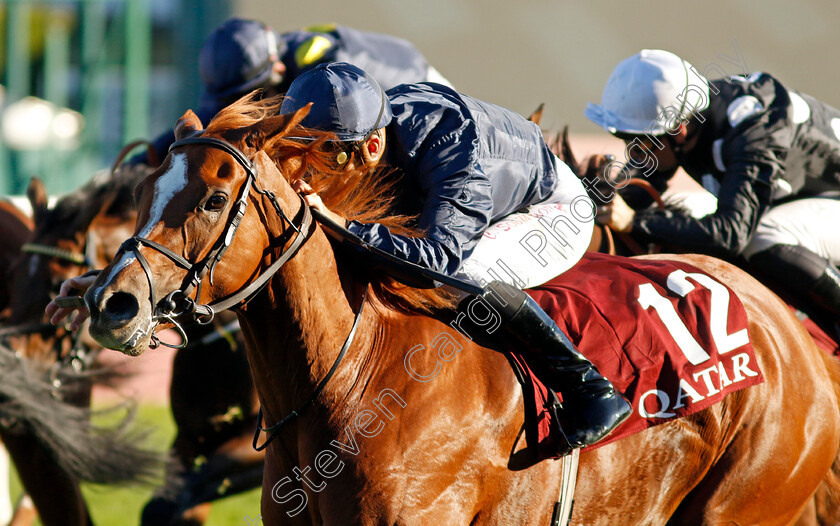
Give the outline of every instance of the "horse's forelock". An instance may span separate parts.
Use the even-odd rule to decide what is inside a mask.
[[[257,100],[254,93],[252,93],[243,97],[219,111],[205,128],[205,134],[213,134],[232,129],[246,128],[278,113],[282,101],[282,97],[273,97]]]

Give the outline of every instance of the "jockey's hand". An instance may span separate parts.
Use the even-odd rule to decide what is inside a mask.
[[[606,225],[618,232],[630,232],[632,228],[635,212],[623,199],[621,196],[616,193],[611,201],[605,204],[601,204],[596,207],[596,222],[602,225]]]
[[[59,307],[53,299],[45,308],[45,312],[50,318],[50,322],[54,325],[59,325],[62,321],[76,311],[77,314],[68,327],[69,330],[74,331],[79,329],[84,322],[89,316],[89,312],[87,307]],[[93,284],[97,277],[96,273],[92,275],[86,274],[82,276],[71,278],[63,282],[60,289],[59,297],[74,296],[83,296],[85,291]]]
[[[333,212],[326,207],[320,197],[309,184],[300,179],[296,179],[291,185],[293,190],[304,196],[304,201],[311,207],[320,212],[342,227],[346,228],[347,220],[341,216]]]

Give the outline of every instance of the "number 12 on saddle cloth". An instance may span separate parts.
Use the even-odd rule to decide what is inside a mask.
[[[732,291],[703,271],[682,262],[645,260],[587,253],[578,264],[560,276],[529,292],[579,348],[633,405],[633,414],[606,439],[590,448],[599,447],[649,427],[691,414],[714,404],[730,393],[764,381],[750,340],[746,313],[740,301]],[[548,401],[547,389],[527,369],[533,369],[525,355],[514,355],[514,360],[526,369],[530,378],[530,393],[536,401],[536,415],[532,415],[540,451],[551,451],[550,444],[555,439],[545,406]]]

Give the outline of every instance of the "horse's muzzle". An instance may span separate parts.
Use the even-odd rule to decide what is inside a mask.
[[[110,291],[106,288],[96,288],[92,287],[85,296],[86,303],[90,312],[91,321],[89,331],[92,337],[105,347],[131,355],[140,355],[148,345],[152,334],[154,324],[151,319],[151,312],[141,312],[149,310],[143,308],[144,303],[139,302],[136,296],[124,291]]]

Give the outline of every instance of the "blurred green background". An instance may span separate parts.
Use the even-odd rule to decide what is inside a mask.
[[[83,490],[94,524],[109,526],[130,526],[138,524],[142,508],[152,495],[152,489],[134,487],[116,488],[83,484]],[[206,526],[261,525],[261,521],[257,523],[244,521],[246,516],[256,519],[260,512],[260,489],[254,490],[222,499],[213,504]],[[161,451],[167,450],[175,434],[175,428],[168,407],[157,404],[143,404],[138,410],[138,423],[155,427],[155,431],[150,438],[150,444]],[[17,475],[13,473],[10,480],[12,503],[17,502],[21,491],[21,487]],[[41,521],[36,521],[36,526],[41,526]]]
[[[97,170],[110,166],[120,148],[132,139],[151,138],[173,125],[178,116],[197,102],[199,91],[197,56],[202,42],[212,29],[231,15],[260,19],[279,32],[330,22],[399,36],[411,40],[460,91],[528,115],[539,103],[547,103],[542,126],[553,131],[569,123],[573,134],[609,139],[607,135],[582,116],[587,102],[599,102],[601,90],[616,63],[644,48],[662,48],[675,52],[702,70],[717,63],[728,73],[740,73],[729,60],[740,58],[749,71],[768,71],[793,87],[840,108],[840,75],[835,57],[840,46],[840,3],[835,0],[782,1],[712,0],[701,2],[638,0],[633,2],[521,0],[517,2],[496,0],[342,0],[291,2],[263,0],[0,0],[0,195],[21,194],[32,175],[42,176],[53,196],[81,186]],[[151,490],[86,488],[96,524],[134,525]],[[221,501],[212,512],[210,525],[246,524],[244,517],[259,514],[259,490]],[[160,429],[156,439],[161,450],[166,449],[174,433],[168,408],[159,400],[144,402],[141,415]]]
[[[95,170],[109,166],[120,147],[132,139],[153,137],[173,124],[186,108],[196,105],[199,89],[196,58],[202,42],[212,28],[231,15],[260,19],[280,32],[317,24],[336,23],[397,35],[411,40],[459,90],[527,115],[542,101],[547,104],[542,126],[553,130],[569,124],[573,133],[592,134],[601,131],[582,116],[587,101],[597,102],[606,79],[617,62],[645,47],[669,49],[701,69],[714,64],[726,66],[724,55],[735,57],[737,46],[749,71],[766,70],[795,88],[840,107],[835,55],[840,43],[835,24],[840,18],[840,3],[833,0],[782,1],[712,0],[703,3],[638,0],[634,2],[525,0],[517,2],[494,0],[426,0],[418,3],[401,0],[337,0],[282,3],[271,0],[1,0],[0,5],[0,159],[0,194],[20,193],[32,174],[44,177],[51,192],[61,193],[79,186]],[[49,105],[18,104],[26,96],[36,96]]]

